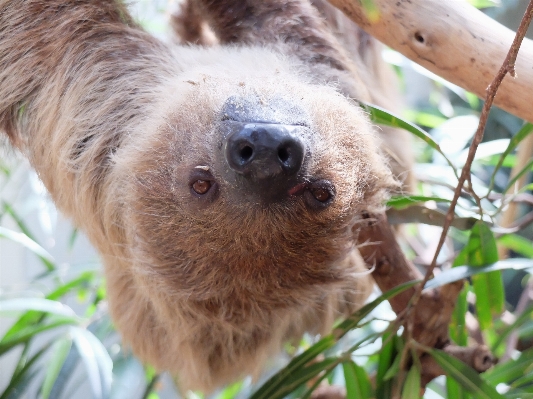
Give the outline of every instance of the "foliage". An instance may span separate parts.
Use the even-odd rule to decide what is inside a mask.
[[[331,334],[321,338],[306,336],[298,346],[287,345],[285,357],[275,370],[255,384],[245,380],[216,393],[215,398],[309,398],[315,388],[323,384],[344,385],[348,398],[421,398],[421,366],[416,360],[406,369],[402,367],[403,348],[425,352],[434,358],[447,375],[429,384],[425,398],[533,398],[533,307],[525,301],[531,293],[530,270],[533,266],[533,247],[527,222],[517,223],[514,229],[502,229],[498,222],[512,201],[524,200],[523,220],[527,221],[532,201],[527,193],[532,186],[517,187],[518,176],[530,172],[533,164],[516,165],[515,150],[533,131],[533,127],[497,110],[489,123],[489,139],[480,145],[473,167],[472,187],[466,187],[456,210],[456,218],[475,221],[453,229],[439,260],[441,271],[426,287],[437,287],[463,278],[468,281],[458,299],[449,334],[456,344],[465,346],[476,337],[483,340],[501,360],[498,365],[481,374],[446,353],[407,341],[386,300],[411,285],[400,286],[389,292],[375,295],[367,305],[335,327]],[[35,255],[42,268],[29,285],[37,294],[0,292],[0,317],[15,318],[0,340],[0,361],[15,354],[16,362],[6,386],[0,386],[0,399],[18,398],[28,391],[43,398],[71,398],[88,388],[93,398],[163,398],[161,376],[148,366],[143,366],[123,348],[110,322],[105,305],[105,283],[97,265],[70,266],[67,273],[28,227],[25,208],[5,194],[18,170],[16,164],[0,159],[0,223],[14,227],[0,227],[0,239],[25,248]],[[371,105],[364,106],[375,123],[402,128],[412,133],[418,151],[417,176],[419,183],[413,196],[393,196],[387,205],[404,216],[403,220],[418,221],[423,213],[444,213],[448,208],[459,173],[465,162],[465,149],[473,134],[480,107],[479,101],[470,94],[439,79],[431,82],[432,94],[427,102],[399,117]],[[434,248],[440,234],[439,227],[408,225],[405,230],[405,251],[423,269],[429,264],[427,248]],[[66,245],[71,248],[79,238],[74,229]],[[472,2],[483,8],[493,3],[487,0]],[[188,398],[201,398],[201,393],[184,393]],[[502,259],[504,249],[511,250],[509,260]],[[522,302],[511,296],[513,292],[520,292]],[[510,179],[510,169],[514,167],[517,173]]]

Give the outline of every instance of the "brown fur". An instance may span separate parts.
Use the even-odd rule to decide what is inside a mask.
[[[284,340],[298,338],[304,331],[327,332],[335,318],[358,309],[372,285],[352,239],[361,211],[380,209],[386,190],[396,185],[378,149],[377,137],[365,114],[327,82],[339,81],[344,92],[368,95],[347,55],[306,1],[289,1],[280,14],[277,2],[247,2],[253,9],[241,10],[239,1],[202,2],[222,43],[234,41],[248,45],[239,47],[193,48],[169,48],[136,27],[120,2],[99,0],[0,0],[0,129],[5,131],[14,145],[27,155],[59,208],[85,231],[104,258],[110,308],[118,330],[140,358],[177,375],[183,387],[208,390],[248,373],[257,374],[266,358],[279,350]],[[265,207],[244,200],[221,175],[216,158],[221,108],[229,96],[257,97],[266,108],[281,98],[304,109],[311,134],[303,138],[309,151],[308,177],[333,181],[337,193],[332,206],[320,211],[308,209],[301,196]],[[218,181],[220,195],[208,205],[191,196],[187,178],[196,166],[208,167]],[[291,109],[277,109],[281,123],[290,123]],[[216,6],[236,6],[233,20]],[[300,21],[308,28],[298,32]],[[212,11],[223,12],[217,20]]]

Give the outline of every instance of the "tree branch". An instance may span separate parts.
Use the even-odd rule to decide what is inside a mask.
[[[467,3],[458,1],[424,0],[372,0],[381,13],[376,21],[372,21],[366,16],[360,0],[328,0],[370,34],[415,62],[453,83],[484,98],[486,88],[497,73],[513,41],[514,33]],[[508,64],[516,74],[516,78],[506,80],[498,91],[495,101],[496,106],[533,123],[532,95],[533,91],[533,41],[527,39],[522,42],[522,50],[517,60],[509,60]]]

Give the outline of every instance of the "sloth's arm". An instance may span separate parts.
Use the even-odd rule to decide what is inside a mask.
[[[318,82],[339,82],[342,90],[349,96],[366,101],[370,99],[368,91],[348,54],[331,32],[315,7],[307,0],[196,0],[198,5],[221,43],[231,43],[279,47],[282,52],[300,59],[308,66]]]
[[[125,137],[129,127],[141,123],[146,116],[154,99],[154,89],[163,78],[165,50],[157,41],[136,27],[121,2],[97,0],[80,2],[52,0],[0,0],[0,132],[6,132],[12,143],[27,155],[60,208],[78,221],[98,212],[101,188],[106,176],[112,155]]]

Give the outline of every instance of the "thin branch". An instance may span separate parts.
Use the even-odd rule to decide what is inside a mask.
[[[458,184],[454,192],[454,196],[447,213],[441,236],[434,256],[430,267],[427,271],[423,281],[418,287],[412,302],[412,306],[416,306],[420,298],[422,290],[425,284],[431,277],[434,269],[436,265],[438,256],[444,244],[449,229],[453,221],[455,208],[459,197],[464,186],[465,181],[470,178],[470,169],[478,147],[482,140],[490,110],[499,87],[507,73],[516,78],[515,65],[516,59],[520,46],[532,19],[533,15],[533,0],[530,1],[516,34],[515,38],[507,55],[498,73],[490,85],[486,89],[487,94],[480,118],[479,125],[469,150],[467,160],[462,171]]]

